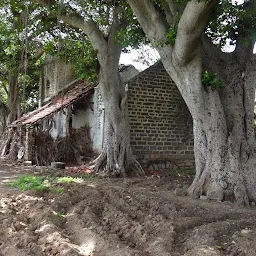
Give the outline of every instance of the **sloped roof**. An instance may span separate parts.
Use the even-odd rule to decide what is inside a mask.
[[[15,127],[29,125],[33,125],[37,123],[41,120],[47,117],[49,117],[53,115],[61,109],[62,109],[68,106],[82,97],[86,95],[92,94],[94,92],[94,88],[99,84],[97,83],[92,85],[88,85],[87,81],[78,81],[69,91],[65,92],[64,93],[65,89],[57,95],[51,99],[51,101],[47,104],[23,116],[15,121],[8,126],[11,127]],[[121,73],[130,68],[134,66],[130,65],[125,65],[121,64],[119,67],[119,72]]]
[[[9,127],[15,127],[27,125],[32,125],[47,117],[50,117],[61,109],[66,107],[68,106],[82,97],[86,95],[92,94],[94,91],[95,84],[93,85],[87,85],[86,81],[81,81],[83,82],[78,82],[72,89],[65,93],[62,92],[57,95],[47,104],[23,116],[9,125]]]

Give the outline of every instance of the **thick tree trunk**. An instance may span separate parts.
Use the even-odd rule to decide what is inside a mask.
[[[227,130],[228,123],[224,113],[222,107],[217,100],[212,100],[216,97],[212,95],[210,96],[212,104],[206,98],[205,102],[210,104],[206,107],[204,113],[199,116],[193,118],[194,122],[194,148],[196,163],[196,176],[189,190],[189,194],[194,197],[206,196],[207,198],[220,201],[227,200],[235,202],[242,205],[248,205],[249,201],[249,192],[246,186],[246,181],[247,177],[243,170],[248,162],[248,161],[253,155],[250,150],[248,142],[246,138],[245,129],[242,129],[237,132],[234,124],[231,130]],[[218,94],[212,92],[209,94]]]
[[[130,141],[130,131],[129,124],[127,120],[127,116],[125,112],[120,107],[116,102],[109,102],[106,104],[105,102],[105,111],[104,134],[104,142],[103,151],[97,160],[95,168],[98,171],[105,171],[111,175],[118,176],[126,176],[127,171],[133,171],[139,176],[143,176],[144,172],[140,165],[134,157],[131,150]]]
[[[135,159],[131,151],[129,126],[127,117],[127,104],[122,100],[125,95],[120,77],[118,68],[121,51],[121,48],[117,40],[117,36],[120,28],[124,29],[127,23],[124,16],[125,12],[118,2],[113,9],[111,25],[107,26],[101,31],[100,29],[93,19],[88,16],[85,20],[84,17],[74,14],[62,15],[61,19],[70,25],[83,30],[87,35],[93,47],[97,52],[97,58],[100,65],[99,80],[100,91],[103,99],[105,110],[104,132],[103,153],[94,161],[95,165],[95,170],[99,171],[103,170],[114,175],[125,175],[126,171],[131,170],[135,171],[137,175],[145,175],[139,163]],[[41,3],[46,4],[44,0],[40,0]],[[107,30],[109,30],[107,37],[106,34]]]
[[[219,79],[223,80],[225,84],[225,88],[221,89],[216,89],[202,85],[201,78],[202,68],[201,62],[195,59],[188,65],[184,68],[179,68],[176,74],[177,78],[176,82],[188,106],[193,118],[194,134],[194,148],[196,164],[196,175],[192,184],[189,189],[189,194],[193,197],[205,196],[209,199],[221,201],[226,200],[232,201],[240,205],[249,205],[249,202],[256,202],[256,171],[254,121],[253,121],[255,90],[255,82],[253,78],[255,64],[248,60],[245,65],[238,63],[236,58],[230,58],[228,54],[221,53],[222,57],[217,55],[215,59],[212,55],[204,59],[204,68],[218,73]],[[191,88],[193,85],[193,91],[188,92],[187,88]],[[164,61],[168,72],[168,61]],[[169,70],[170,73],[174,71]]]
[[[120,51],[112,47],[111,52],[106,51],[102,57],[102,55],[98,57],[101,64],[101,68],[99,74],[99,84],[105,110],[104,129],[103,150],[100,156],[95,160],[95,170],[107,172],[109,174],[115,176],[125,176],[127,172],[132,171],[139,176],[143,176],[144,172],[140,165],[135,158],[132,153],[130,142],[130,128],[128,120],[127,101],[127,95],[128,93],[125,89],[124,84],[121,79],[118,68],[119,58]]]
[[[7,125],[11,124],[14,121],[18,118],[20,117],[20,104],[19,97],[18,78],[18,74],[11,74],[9,80],[9,88],[8,101],[8,105],[9,113],[7,119]]]
[[[232,201],[242,205],[248,205],[249,201],[256,202],[256,180],[254,147],[251,147],[248,139],[246,135],[246,124],[244,123],[242,115],[240,121],[235,118],[231,121],[237,123],[232,126],[231,130],[226,128],[231,124],[228,123],[219,107],[211,105],[212,109],[208,109],[208,112],[205,112],[204,119],[198,118],[194,118],[194,142],[196,165],[196,176],[189,190],[189,194],[195,197],[203,195],[210,199],[221,201],[226,200]],[[238,122],[239,123],[239,131],[236,131]],[[241,110],[244,110],[241,105]],[[248,183],[253,183],[253,185]]]
[[[248,34],[239,32],[236,36],[236,50],[232,53],[226,54],[212,44],[211,40],[204,34],[210,15],[219,1],[214,0],[206,1],[190,0],[182,11],[174,0],[169,0],[167,5],[163,5],[160,13],[151,0],[128,0],[142,27],[151,42],[157,49],[167,72],[176,84],[192,115],[194,127],[194,137],[196,168],[196,176],[189,190],[189,194],[195,197],[206,196],[210,199],[221,200],[230,200],[242,205],[248,205],[250,201],[256,202],[256,172],[254,121],[254,105],[256,81],[254,77],[256,72],[256,62],[253,52],[254,43]],[[202,84],[202,73],[205,70],[216,72],[225,85],[224,89],[213,89]],[[166,34],[177,12],[182,12],[179,21],[174,45],[166,45],[159,43],[166,40]],[[249,46],[245,46],[244,42],[251,42]],[[161,14],[165,11],[165,17]]]
[[[0,103],[0,137],[4,132],[6,127],[8,112],[8,110],[5,104],[4,103]]]
[[[9,81],[8,102],[8,114],[6,122],[5,133],[4,139],[1,146],[1,155],[3,156],[9,154],[10,149],[13,139],[13,135],[14,133],[13,128],[8,128],[7,126],[11,124],[13,122],[18,118],[20,117],[21,111],[19,96],[18,79],[18,75],[19,74],[15,73],[14,74],[10,74]]]

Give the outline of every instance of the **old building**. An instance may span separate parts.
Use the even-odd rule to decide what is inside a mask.
[[[164,69],[160,62],[140,73],[132,67],[121,67],[121,74],[124,80],[129,86],[129,93],[128,106],[131,129],[131,141],[133,152],[141,163],[149,168],[158,168],[165,169],[177,167],[184,168],[193,168],[194,163],[192,121],[191,116],[178,90]],[[86,127],[88,135],[85,139],[87,144],[90,144],[91,149],[100,152],[102,145],[104,126],[104,106],[97,85],[89,85],[85,81],[81,82],[76,80],[72,72],[72,67],[49,57],[46,62],[41,78],[40,85],[40,108],[32,112],[13,123],[11,127],[26,127],[27,133],[25,147],[25,158],[33,158],[33,152],[35,152],[35,139],[30,139],[33,129],[29,131],[28,127],[37,127],[48,132],[54,140],[68,137],[71,130],[73,134],[78,130],[83,131]]]

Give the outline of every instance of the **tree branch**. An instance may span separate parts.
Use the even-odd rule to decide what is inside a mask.
[[[121,19],[119,17],[121,14],[121,10],[119,6],[115,7],[115,8],[113,12],[113,21],[111,25],[108,39],[109,43],[117,42],[116,41],[116,37],[118,29],[120,28],[122,24],[121,23]]]
[[[121,8],[118,6],[117,5],[114,9],[113,14],[113,19],[110,29],[107,41],[108,47],[108,54],[113,57],[110,57],[116,60],[113,62],[117,64],[117,66],[114,68],[118,69],[118,65],[119,61],[121,52],[121,48],[122,48],[119,44],[117,38],[116,38],[118,30],[122,27],[126,27],[128,23],[121,19]]]
[[[149,38],[152,44],[156,47],[158,46],[161,41],[165,38],[166,33],[168,29],[168,25],[167,21],[163,18],[163,16],[158,13],[154,7],[152,2],[149,0],[128,0],[129,5],[130,5],[134,12],[145,33]]]
[[[173,16],[175,16],[178,11],[179,13],[179,9],[177,5],[177,2],[172,0],[166,0],[166,1]]]
[[[79,15],[75,13],[71,13],[73,14],[61,14],[60,20],[61,19],[62,20],[69,25],[75,27],[84,31],[87,35],[94,49],[98,51],[103,50],[107,45],[107,43],[104,37],[104,36],[94,21],[90,18],[86,19]],[[52,6],[52,5],[56,4],[56,0],[32,0],[38,2],[40,2],[39,3],[48,7]],[[67,7],[63,4],[59,7],[63,10]]]
[[[234,37],[236,41],[236,47],[234,53],[234,55],[237,60],[241,65],[245,66],[248,61],[252,55],[255,43],[255,41],[254,37],[251,32],[254,31],[254,24],[251,20],[252,18],[250,14],[252,14],[256,9],[256,2],[254,1],[246,1],[243,5],[243,7],[242,7],[244,11],[248,12],[248,15],[242,19],[242,21],[238,23],[236,30],[238,32]]]
[[[67,15],[62,14],[60,18],[62,20],[67,24],[80,29],[84,31],[87,35],[94,49],[100,51],[106,47],[107,43],[102,33],[99,29],[95,22],[92,19],[84,20],[80,15],[76,14],[65,14]]]
[[[5,84],[3,83],[1,83],[1,86],[4,90],[7,95],[9,94],[9,92]]]
[[[209,16],[219,0],[204,1],[192,0],[187,3],[187,4],[178,25],[178,29],[176,38],[174,51],[176,59],[179,65],[184,65],[192,60],[199,50],[201,36],[205,29]]]

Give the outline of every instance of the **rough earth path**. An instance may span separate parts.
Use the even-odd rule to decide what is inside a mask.
[[[30,192],[24,193],[1,186],[0,191],[0,255],[9,256],[43,256],[54,255],[73,256],[77,255],[104,256],[215,256],[227,255],[232,256],[256,256],[256,212],[255,208],[245,209],[239,208],[230,203],[212,202],[204,200],[193,200],[183,195],[185,189],[191,181],[192,177],[169,172],[162,176],[154,175],[144,178],[108,179],[89,179],[82,183],[73,183],[62,185],[65,191],[62,195],[51,192]],[[10,166],[5,163],[0,163],[1,172],[0,179],[4,180],[24,172],[33,172],[33,169],[17,166]]]
[[[0,195],[8,193],[15,193],[15,190],[9,188],[5,186],[5,184],[13,180],[19,176],[27,172],[31,172],[35,167],[26,167],[18,165],[13,164],[1,157],[0,158]]]

